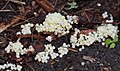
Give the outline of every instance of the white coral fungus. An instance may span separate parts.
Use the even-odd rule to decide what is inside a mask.
[[[18,41],[21,39],[18,39],[17,42],[13,43],[14,42],[9,42],[9,44],[5,49],[5,50],[7,53],[14,52],[16,53],[16,57],[19,58],[21,57],[19,56],[25,54],[29,51],[32,51],[33,53],[34,49],[32,46],[29,46],[28,50],[27,48],[23,48],[24,46]]]
[[[51,59],[55,59],[59,54],[54,52],[55,47],[50,44],[44,45],[45,47],[45,51],[41,52],[40,52],[36,55],[35,60],[38,60],[39,62],[46,63],[48,62],[48,58],[49,60],[51,56]]]
[[[75,48],[75,46],[85,45],[89,46],[95,42],[95,41],[102,42],[100,41],[105,41],[105,38],[109,36],[112,38],[114,38],[115,34],[116,36],[118,32],[118,27],[116,26],[111,25],[113,24],[106,24],[102,25],[98,27],[97,26],[97,31],[95,32],[90,33],[87,35],[83,34],[79,34],[79,38],[77,38],[78,31],[75,30],[75,33],[71,36],[70,40],[70,44],[71,43],[73,48]]]
[[[15,71],[13,70],[21,71],[22,70],[22,66],[21,65],[17,65],[10,63],[7,62],[6,64],[2,65],[0,65],[0,70],[10,69],[7,71]]]
[[[55,36],[56,35],[60,34],[63,35],[67,33],[69,33],[69,31],[72,26],[71,27],[70,23],[67,23],[69,22],[65,19],[64,15],[63,17],[60,13],[55,13],[57,12],[53,13],[49,13],[46,17],[44,22],[43,23],[43,24],[38,25],[40,24],[36,24],[36,30],[39,32],[44,32],[42,31],[50,32],[54,32]]]

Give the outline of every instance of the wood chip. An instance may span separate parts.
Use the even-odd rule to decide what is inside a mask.
[[[95,58],[93,58],[89,56],[83,56],[83,59],[91,62],[92,64],[95,60],[96,62]]]

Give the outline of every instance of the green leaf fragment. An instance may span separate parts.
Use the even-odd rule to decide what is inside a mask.
[[[68,3],[70,2],[66,3],[71,7],[65,9],[69,10],[75,8],[77,8],[78,7],[76,2]]]
[[[106,38],[105,43],[107,46],[113,42],[111,39],[107,39]]]
[[[110,46],[110,48],[115,48],[116,44],[114,43],[113,42]]]
[[[118,42],[118,36],[115,36],[113,40],[114,42]]]
[[[77,5],[77,3],[75,2],[69,3],[68,1],[68,5],[73,6]]]

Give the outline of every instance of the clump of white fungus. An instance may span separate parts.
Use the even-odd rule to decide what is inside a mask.
[[[85,46],[83,45],[89,46],[95,42],[96,41],[101,42],[106,40],[104,39],[108,37],[108,36],[112,38],[113,38],[117,35],[118,31],[118,27],[116,26],[111,25],[113,24],[102,24],[102,25],[97,27],[97,31],[95,32],[91,32],[87,34],[89,35],[81,34],[79,34],[79,38],[77,38],[78,31],[75,30],[75,32],[72,36],[71,34],[70,42],[73,48],[75,48],[75,46],[81,46],[79,45]],[[103,45],[105,44],[103,43],[102,43]],[[78,32],[80,33],[80,31]]]
[[[45,22],[44,20],[43,24],[36,24],[36,28],[37,32],[42,32],[46,31],[47,32],[54,32],[55,35],[59,35],[57,34],[63,35],[69,33],[69,31],[72,27],[68,21],[66,20],[64,16],[59,13],[55,13],[57,12],[53,13],[48,13],[50,14],[46,15]]]
[[[0,65],[0,70],[5,70],[6,68],[6,71],[17,71],[15,70],[20,71],[22,70],[22,66],[21,65],[17,65],[10,63],[7,62],[6,64]]]
[[[21,39],[18,39],[17,42],[12,43],[14,42],[9,42],[9,44],[5,49],[5,50],[7,53],[14,52],[16,53],[16,57],[19,58],[21,57],[19,56],[25,54],[29,51],[33,52],[34,50],[35,49],[31,46],[29,46],[28,50],[27,48],[23,48],[24,46],[18,41]]]

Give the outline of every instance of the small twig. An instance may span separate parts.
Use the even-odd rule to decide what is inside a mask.
[[[63,11],[63,10],[65,6],[65,4],[63,4],[58,10],[59,12]]]
[[[10,1],[11,0],[7,1],[7,3],[5,4],[1,10],[2,10],[7,6]]]
[[[9,0],[14,3],[21,4],[25,5],[27,3],[15,0]]]
[[[4,21],[3,23],[0,23],[0,33],[7,29],[9,27],[18,22],[21,18],[20,16],[15,16],[11,21],[9,24],[5,25]]]
[[[35,69],[27,63],[25,61],[25,63],[28,67],[32,69],[32,71],[35,71]]]
[[[54,6],[56,7],[58,0],[55,0],[55,2]]]
[[[118,6],[120,6],[120,0],[118,0]]]
[[[12,27],[14,27],[22,24],[28,21],[29,20],[25,20],[25,21],[12,25]]]
[[[22,22],[12,25],[12,27],[14,27],[22,24],[29,21],[29,20],[34,18],[36,17],[33,17],[29,18],[26,20]]]
[[[40,38],[40,35],[34,34],[30,35],[32,34],[28,34],[24,35],[17,35],[17,37],[22,38],[30,38],[28,37],[32,38],[30,37],[35,38]]]
[[[4,43],[5,42],[0,42],[0,44]]]
[[[9,5],[9,6],[15,14],[17,14],[14,9],[13,9],[11,5]]]
[[[0,12],[14,12],[11,10],[0,10]]]
[[[84,14],[90,23],[90,21],[91,21],[89,17],[88,16],[84,10]]]
[[[91,8],[87,9],[83,9],[79,11],[75,12],[76,13],[82,12],[85,11],[89,11],[94,9],[95,8]]]
[[[68,13],[62,10],[62,12],[64,15],[68,15],[66,14]]]
[[[72,48],[68,48],[68,50],[75,52],[79,52],[78,51]]]
[[[85,29],[87,30],[82,30],[81,29],[80,34],[85,34],[86,35],[91,32],[95,32],[97,30],[93,29]]]

